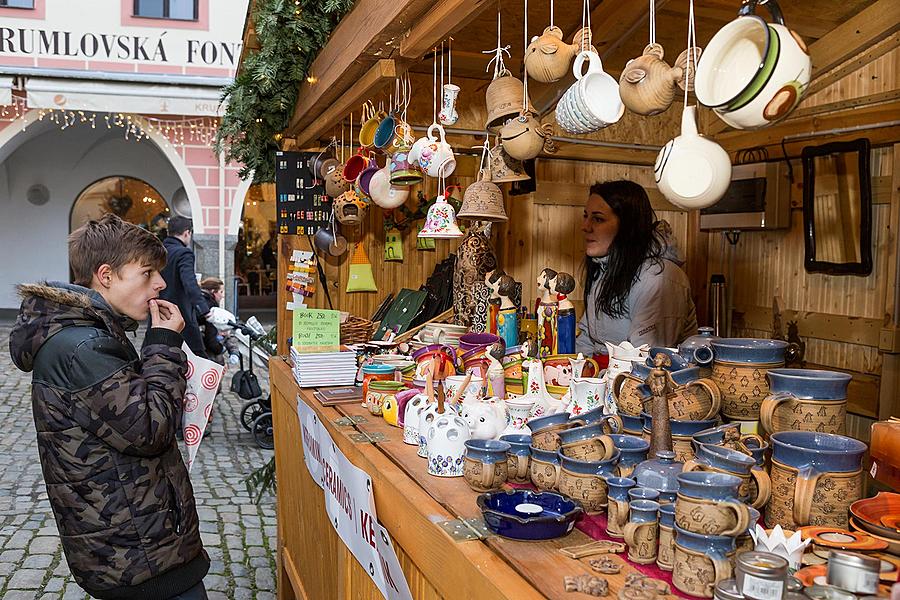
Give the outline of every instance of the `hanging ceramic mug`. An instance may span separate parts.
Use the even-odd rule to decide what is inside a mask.
[[[343,174],[344,179],[348,182],[354,182],[363,170],[368,166],[370,162],[374,160],[374,154],[365,152],[364,148],[360,147],[357,153],[349,158],[344,165]]]
[[[386,210],[394,209],[404,204],[409,196],[409,187],[395,186],[391,184],[390,179],[391,174],[388,165],[374,173],[369,183],[370,196],[373,203]]]
[[[395,130],[398,124],[398,119],[392,114],[385,115],[377,127],[373,140],[373,144],[375,148],[382,149],[386,148],[392,141],[395,135]]]
[[[811,59],[805,44],[798,34],[784,25],[784,20],[776,0],[746,0],[739,11],[738,18],[726,25],[716,33],[707,45],[697,67],[695,90],[698,101],[711,108],[726,123],[738,129],[753,129],[763,127],[784,118],[798,105],[808,87],[811,73]],[[768,23],[754,14],[758,4],[764,5],[770,14],[773,22]]]
[[[446,141],[444,128],[438,124],[432,124],[427,133],[428,140],[433,140],[421,147],[418,157],[419,163],[425,173],[434,178],[447,177],[452,174],[456,166],[456,162],[452,148]],[[434,132],[439,133],[439,137],[434,136]]]
[[[376,112],[371,103],[368,103],[365,107],[363,116],[367,117],[360,128],[359,139],[360,146],[371,149],[374,145],[374,140],[375,134],[381,121],[386,115],[384,112]]]
[[[408,154],[409,161],[411,164],[418,165],[422,150],[431,143],[437,142],[436,138],[426,135],[416,140],[413,144]],[[433,122],[428,131],[430,131],[439,124]]]
[[[660,191],[670,202],[683,209],[690,210],[706,208],[716,203],[725,193],[731,181],[731,162],[727,152],[713,141],[698,134],[696,122],[696,106],[686,106],[682,112],[681,135],[667,143],[660,151],[657,157],[654,169],[654,176]]]
[[[625,107],[620,98],[618,82],[610,75],[603,71],[601,59],[595,52],[583,51],[576,56],[573,66],[573,72],[577,80],[564,94],[557,108],[557,120],[563,128],[572,133],[586,133],[599,130],[618,121],[624,113]],[[587,60],[588,68],[586,73],[581,72]]]
[[[408,144],[404,143],[389,157],[390,177],[389,177],[391,185],[407,186],[414,185],[423,181],[423,176],[418,164],[411,159],[411,148]]]

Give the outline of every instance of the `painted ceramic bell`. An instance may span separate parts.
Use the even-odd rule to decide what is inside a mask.
[[[490,157],[491,177],[491,181],[495,183],[500,183],[531,180],[531,178],[525,171],[522,161],[511,157],[503,148],[502,144],[497,144],[491,151]]]
[[[348,190],[336,198],[333,203],[335,217],[340,224],[349,225],[358,225],[364,220],[368,209],[368,203],[363,200],[354,190]]]
[[[546,27],[541,36],[533,37],[525,52],[524,60],[527,73],[532,79],[544,83],[549,83],[557,81],[566,75],[574,57],[583,44],[589,46],[591,37],[589,28],[584,28],[575,34],[572,45],[567,43],[563,40],[563,33],[561,29],[555,26]]]
[[[516,117],[519,113],[522,103],[524,85],[522,81],[512,75],[508,70],[504,69],[489,85],[486,91],[487,118],[485,128],[492,131],[499,129],[509,119]]]
[[[646,46],[641,56],[628,61],[619,79],[619,92],[623,103],[630,111],[646,116],[658,114],[668,109],[675,97],[676,87],[685,90],[689,50],[683,51],[676,60],[674,68],[663,60],[664,50],[662,46],[654,43]]]
[[[536,157],[543,151],[549,153],[556,153],[556,147],[551,138],[553,134],[553,126],[549,123],[541,124],[531,112],[521,112],[518,117],[507,122],[500,130],[500,139],[504,149],[511,157],[521,160],[528,160]]]
[[[508,217],[505,212],[502,192],[498,186],[491,181],[491,170],[482,168],[480,179],[467,187],[464,194],[463,201],[458,217],[464,219],[490,221],[507,221]]]
[[[445,196],[439,195],[435,203],[429,208],[423,229],[418,233],[418,237],[423,238],[437,238],[441,239],[462,237],[463,234],[456,223],[455,209],[446,200]]]

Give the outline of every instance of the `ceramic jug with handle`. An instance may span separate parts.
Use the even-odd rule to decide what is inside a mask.
[[[609,363],[605,374],[606,386],[604,403],[608,406],[617,406],[613,394],[613,384],[619,374],[630,373],[635,362],[643,362],[649,354],[649,345],[643,345],[635,347],[627,340],[618,345],[608,342],[604,342],[609,358]]]

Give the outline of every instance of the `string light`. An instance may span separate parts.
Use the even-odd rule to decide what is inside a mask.
[[[141,141],[156,135],[164,138],[164,146],[202,145],[209,147],[213,146],[220,119],[216,117],[201,117],[161,118],[142,116],[126,113],[99,113],[65,109],[43,108],[38,110],[37,121],[41,122],[46,120],[59,126],[61,131],[76,125],[90,125],[91,129],[96,129],[98,123],[110,130],[114,127],[123,130],[125,140]],[[12,104],[0,106],[0,122],[14,123],[21,120],[23,131],[29,126],[24,116],[29,112],[24,96],[14,95]]]

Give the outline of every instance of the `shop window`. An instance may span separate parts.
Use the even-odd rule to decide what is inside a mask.
[[[170,208],[159,192],[147,183],[139,179],[128,177],[115,176],[102,179],[91,184],[80,193],[73,206],[70,217],[70,231],[73,231],[89,220],[99,218],[105,214],[112,213],[127,221],[146,229],[161,237],[164,235]]]
[[[34,0],[0,0],[0,7],[9,8],[34,9]]]
[[[134,0],[134,16],[139,17],[194,21],[198,20],[198,0]]]

